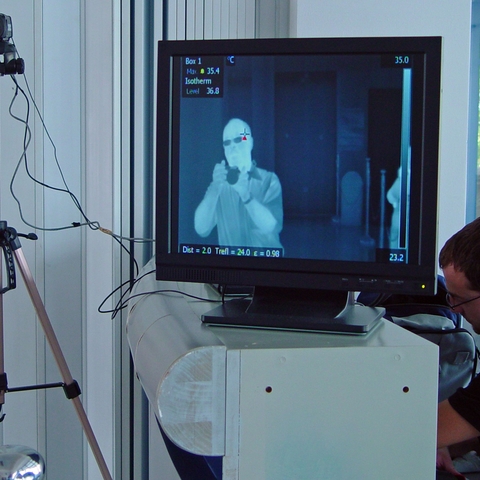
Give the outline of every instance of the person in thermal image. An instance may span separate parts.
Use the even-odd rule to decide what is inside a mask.
[[[252,156],[254,142],[250,126],[241,119],[233,118],[226,125],[223,132],[223,145],[225,158],[213,168],[212,179],[203,199],[195,210],[194,224],[197,234],[206,238],[216,226],[219,246],[240,246],[274,248],[282,248],[279,235],[283,227],[283,214],[282,189],[278,176],[274,173],[258,167]]]

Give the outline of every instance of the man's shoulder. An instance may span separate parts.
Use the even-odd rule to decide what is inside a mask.
[[[250,174],[251,178],[255,178],[261,180],[265,179],[269,177],[278,178],[276,174],[272,171],[267,170],[258,166],[255,161],[253,163],[254,167],[252,169]]]

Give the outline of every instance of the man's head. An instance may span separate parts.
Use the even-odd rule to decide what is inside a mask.
[[[475,331],[480,332],[480,297],[480,262],[480,217],[463,228],[449,239],[445,244],[440,253],[439,262],[444,274],[449,295],[449,301],[455,311],[463,315],[472,325]]]
[[[225,127],[223,133],[223,143],[226,160],[231,167],[238,167],[241,172],[249,171],[251,167],[252,161],[251,153],[253,148],[253,139],[249,125],[244,121],[235,117],[229,121]]]

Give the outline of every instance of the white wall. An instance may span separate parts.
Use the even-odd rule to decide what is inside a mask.
[[[57,148],[58,159],[70,189],[81,198],[81,100],[79,95],[80,87],[80,2],[59,2],[51,0],[43,3],[40,19],[35,17],[35,26],[42,31],[41,43],[34,48],[41,54],[42,61],[29,66],[27,78],[38,78],[43,72],[43,89],[36,98],[41,98],[44,118]],[[43,251],[36,253],[43,265],[39,265],[38,278],[45,282],[43,299],[74,379],[78,380],[83,392],[85,389],[84,374],[82,362],[83,346],[82,297],[76,293],[82,291],[82,272],[79,265],[82,249],[82,229],[76,229],[60,232],[47,232],[43,237]],[[46,409],[46,460],[50,475],[66,475],[69,467],[63,460],[66,448],[83,453],[82,433],[71,405],[64,397],[62,390],[47,392]],[[36,225],[50,227],[67,225],[79,217],[66,194],[38,188],[39,202],[43,201],[43,214]],[[44,136],[43,156],[38,154],[37,165],[43,167],[45,184],[61,186],[53,155],[52,147]],[[58,380],[58,370],[47,346],[46,353],[46,377],[49,382]],[[75,455],[72,459],[74,471],[83,471],[83,455]],[[65,442],[65,430],[60,426],[67,422],[71,423],[73,435]],[[16,42],[24,41],[25,35],[19,36],[15,32]],[[15,28],[18,15],[12,16]],[[38,127],[37,135],[42,137],[42,130]],[[55,450],[49,445],[59,445]]]
[[[439,212],[439,228],[438,243],[440,247],[449,237],[464,225],[466,220],[467,150],[469,101],[470,49],[471,19],[471,2],[466,0],[448,2],[407,0],[392,2],[373,0],[295,0],[296,20],[292,24],[292,32],[300,37],[319,36],[333,37],[338,36],[413,36],[418,35],[443,37],[442,94],[441,113]]]
[[[119,92],[114,79],[121,58],[116,45],[120,25],[117,2],[86,0],[65,1],[59,0],[0,0],[0,12],[12,16],[15,42],[26,65],[26,75],[37,103],[56,146],[58,159],[68,185],[78,198],[90,218],[119,233],[122,226],[120,180],[119,115]],[[115,395],[120,396],[121,388],[114,367],[118,354],[114,341],[122,327],[118,316],[116,322],[96,311],[99,304],[120,282],[120,250],[108,235],[82,227],[71,230],[46,232],[36,229],[39,239],[35,244],[22,239],[24,250],[72,375],[79,383],[82,390],[81,398],[112,474],[115,466]],[[100,479],[101,475],[91,454],[72,404],[60,388],[46,392],[9,393],[6,397],[5,409],[7,416],[1,427],[3,436],[2,443],[23,444],[36,448],[46,459],[49,479]],[[6,368],[10,387],[62,380],[19,277],[19,288],[4,295],[5,311]],[[14,169],[23,149],[23,125],[10,117],[8,107],[13,94],[12,81],[9,77],[0,77],[0,217],[23,233],[35,230],[23,224],[8,188]],[[22,167],[16,184],[26,219],[36,226],[51,228],[83,220],[68,195],[42,188],[27,178]],[[63,187],[51,146],[30,101],[30,126],[34,135],[27,154],[31,170],[39,179],[57,187]],[[23,118],[26,111],[24,99],[18,99],[16,113]],[[17,76],[20,86],[26,89],[23,77]]]

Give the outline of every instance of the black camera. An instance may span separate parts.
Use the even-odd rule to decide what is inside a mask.
[[[7,75],[20,74],[24,74],[24,60],[20,58],[16,58],[16,49],[12,40],[13,32],[13,28],[11,18],[10,16],[4,14],[0,14],[0,55],[3,55],[3,62],[0,62],[0,76]]]
[[[235,166],[231,168],[228,164],[226,167],[227,171],[227,175],[226,179],[229,184],[233,185],[237,183],[239,178],[240,172],[239,168]]]
[[[10,16],[4,14],[0,14],[0,41],[4,42],[8,42],[12,37],[13,33],[12,21]]]

